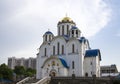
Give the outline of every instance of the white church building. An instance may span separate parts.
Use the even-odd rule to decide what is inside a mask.
[[[92,77],[92,75],[97,75],[95,76],[100,77],[100,65],[101,57],[100,50],[98,49],[91,49],[89,43],[89,42],[85,37],[81,36],[81,32],[77,26],[76,28],[76,25],[74,21],[70,18],[66,16],[62,20],[58,22],[57,26],[57,30],[58,32],[57,36],[53,36],[55,35],[50,31],[47,31],[43,36],[43,42],[40,47],[39,49],[39,53],[37,55],[37,63],[36,67],[37,69],[36,78],[39,79],[40,79],[47,76],[72,76],[72,74],[75,74],[75,76],[82,77]]]

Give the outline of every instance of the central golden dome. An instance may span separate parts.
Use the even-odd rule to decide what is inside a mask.
[[[65,17],[60,21],[66,21],[64,22],[68,21],[72,21],[72,19],[71,18],[66,16],[67,17]]]
[[[62,23],[70,23],[75,24],[71,18],[66,16],[58,22],[58,25]]]

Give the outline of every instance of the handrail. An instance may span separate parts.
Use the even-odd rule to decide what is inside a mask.
[[[50,77],[44,77],[44,78],[35,83],[31,83],[34,84],[43,84],[49,81],[50,81]]]
[[[27,77],[22,80],[16,83],[17,84],[22,84],[29,80],[30,78],[31,77]]]

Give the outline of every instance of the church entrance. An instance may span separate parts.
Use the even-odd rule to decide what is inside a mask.
[[[52,77],[55,77],[57,73],[56,74],[56,70],[51,70],[49,75]]]
[[[52,77],[55,77],[56,75],[55,71],[54,73],[53,71],[51,74]]]

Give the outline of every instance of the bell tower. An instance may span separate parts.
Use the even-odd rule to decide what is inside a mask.
[[[80,38],[81,34],[81,32],[76,26],[72,26],[72,28],[70,30],[70,39],[71,37]]]
[[[43,42],[50,42],[53,38],[54,36],[52,32],[48,31],[44,33],[46,34],[43,35]]]

